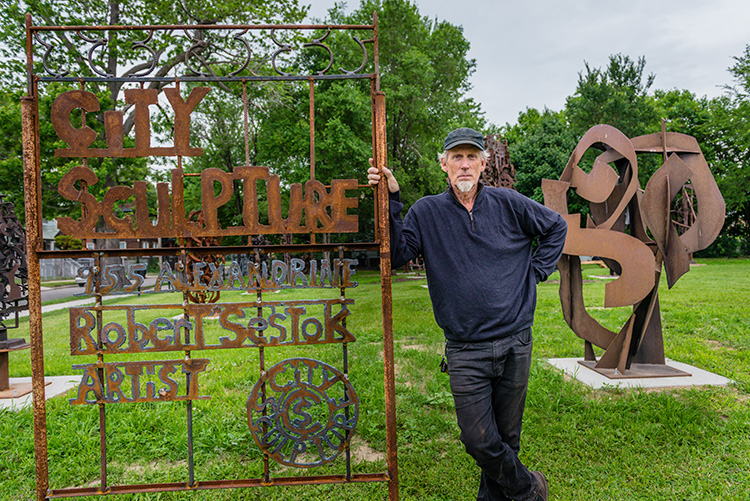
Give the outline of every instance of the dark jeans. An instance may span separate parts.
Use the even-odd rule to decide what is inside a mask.
[[[536,499],[538,487],[529,470],[519,461],[520,436],[531,361],[532,345],[531,327],[511,336],[491,341],[472,343],[446,342],[446,355],[461,439],[467,451],[476,461],[481,470],[480,484],[477,501],[508,500],[523,501]]]

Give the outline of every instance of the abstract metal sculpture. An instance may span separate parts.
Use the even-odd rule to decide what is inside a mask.
[[[513,189],[516,181],[516,172],[514,166],[510,163],[510,159],[507,140],[502,139],[499,135],[487,135],[485,139],[486,150],[489,154],[485,169],[482,173],[482,181],[486,186],[503,187]]]
[[[19,312],[28,309],[28,293],[25,233],[14,212],[14,207],[12,203],[4,201],[4,195],[0,195],[0,351],[0,398],[15,398],[31,392],[31,384],[17,384],[11,387],[9,377],[9,352],[26,349],[31,346],[23,339],[7,339],[7,329],[18,327]]]
[[[688,375],[666,366],[661,328],[658,288],[663,264],[669,289],[690,267],[690,253],[707,248],[719,234],[725,217],[725,204],[695,138],[681,134],[663,132],[629,139],[617,129],[607,125],[597,125],[588,130],[574,150],[559,180],[543,180],[544,204],[563,215],[568,223],[568,233],[563,256],[558,264],[561,274],[560,296],[565,320],[574,332],[585,341],[585,359],[583,363],[610,378]],[[633,312],[619,332],[613,332],[599,324],[586,310],[583,299],[580,256],[600,256],[621,270],[620,277],[605,286],[604,307],[633,306]],[[690,226],[680,235],[670,217],[672,201],[688,181],[694,190],[698,211]],[[637,154],[662,153],[663,161],[642,191],[639,186]],[[581,227],[581,214],[568,214],[568,193],[571,189],[588,202],[590,210],[585,227]],[[587,174],[579,165],[590,148],[601,150]],[[597,362],[592,344],[606,350]]]

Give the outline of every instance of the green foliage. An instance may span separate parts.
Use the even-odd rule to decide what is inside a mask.
[[[265,23],[300,22],[308,8],[300,7],[297,0],[184,0],[178,3],[161,0],[115,0],[104,2],[97,0],[24,0],[16,2],[1,2],[0,12],[0,68],[4,70],[1,77],[5,83],[19,87],[23,85],[25,78],[25,56],[24,15],[31,12],[33,24],[52,26],[58,25],[91,26],[122,25],[244,24],[251,24],[260,20]],[[134,74],[144,69],[137,51],[122,50],[144,37],[142,32],[107,33],[110,40],[99,66],[114,74]],[[155,39],[151,45],[161,54],[158,75],[165,75],[180,62],[188,45],[175,33],[160,39]],[[65,55],[56,54],[51,63],[88,75],[90,71],[82,54],[64,32],[56,32],[55,37],[70,49]],[[106,85],[113,101],[117,102],[123,83],[112,82]],[[208,31],[195,35],[206,39],[221,35]],[[166,84],[155,84],[150,87],[160,88]]]
[[[577,143],[577,139],[568,125],[563,112],[556,112],[546,109],[541,113],[535,109],[528,109],[523,113],[519,114],[518,123],[503,130],[502,135],[508,142],[511,159],[517,174],[516,190],[543,204],[544,199],[541,187],[541,179],[558,179]]]
[[[3,174],[0,178],[0,193],[6,194],[6,200],[14,204],[16,214],[21,222],[25,221],[23,184],[23,170],[21,132],[21,116],[20,95],[16,93],[4,92],[0,91],[0,170]]]
[[[581,135],[592,126],[598,124],[607,124],[616,127],[629,137],[633,137],[658,130],[658,118],[652,100],[647,94],[654,81],[655,74],[644,76],[646,61],[644,56],[633,62],[628,55],[617,54],[610,56],[607,70],[591,67],[585,62],[585,72],[579,72],[578,86],[574,94],[566,99],[566,113],[570,124],[576,134]]]
[[[750,477],[750,343],[748,339],[750,259],[702,260],[669,291],[663,276],[660,299],[666,356],[733,379],[732,386],[639,391],[615,388],[593,390],[549,367],[542,359],[554,357],[583,357],[583,342],[565,325],[560,308],[558,274],[539,285],[534,332],[534,362],[531,372],[520,455],[525,464],[545,472],[550,482],[551,499],[579,501],[594,499],[660,501],[666,499],[744,500]],[[445,339],[435,323],[424,280],[397,274],[393,281],[393,300],[399,477],[401,499],[418,500],[469,499],[476,495],[480,471],[459,441],[448,376],[437,370]],[[208,372],[200,376],[201,393],[213,397],[193,404],[194,449],[197,481],[225,478],[260,478],[263,472],[261,455],[247,427],[245,402],[258,377],[258,351],[251,349],[205,351],[198,356],[211,359]],[[187,480],[185,405],[165,402],[153,404],[115,404],[107,406],[109,485]],[[380,286],[378,273],[357,272],[358,287],[346,291],[353,300],[348,325],[358,340],[349,344],[350,380],[360,400],[360,415],[352,453],[354,473],[384,472],[385,443]],[[98,409],[94,406],[70,406],[71,393],[46,401],[51,488],[96,484],[99,473]],[[34,498],[34,452],[32,411],[28,408],[19,412],[0,409],[0,493],[3,500],[25,500]],[[251,500],[334,499],[369,500],[387,498],[385,483],[217,490],[138,495],[140,500]],[[70,366],[96,360],[70,356],[68,312],[64,310],[44,315],[45,373],[49,376],[77,373]],[[265,349],[266,365],[295,355],[317,358],[340,368],[341,347],[311,346],[302,351],[289,348]],[[606,281],[596,278],[603,270],[594,265],[583,267],[586,306],[602,306]],[[10,352],[10,377],[29,376],[28,351]],[[601,309],[589,308],[597,320],[623,323],[625,317]],[[308,291],[281,291],[273,299],[312,298]],[[131,304],[153,303],[153,295],[104,301]],[[342,473],[342,459],[332,466],[299,474]],[[271,476],[287,476],[297,473],[271,463]],[[28,320],[24,318],[14,336],[28,338]],[[159,295],[159,302],[182,302],[182,295]],[[227,293],[226,301],[248,300],[238,293]],[[365,459],[359,446],[375,455]]]
[[[711,127],[711,135],[714,140],[715,160],[712,167],[718,179],[719,186],[727,204],[727,219],[725,227],[730,234],[742,237],[744,250],[750,246],[750,119],[750,47],[748,43],[742,55],[735,57],[735,64],[728,69],[734,80],[734,86],[729,87],[726,95],[711,101],[710,110],[712,114]]]
[[[82,249],[83,247],[82,241],[68,235],[58,235],[54,237],[55,247],[62,250],[73,250]]]
[[[417,5],[409,0],[364,0],[351,15],[344,15],[339,5],[329,12],[330,22],[341,23],[369,22],[374,11],[378,13],[380,86],[386,96],[388,165],[395,169],[402,189],[402,197],[408,206],[423,195],[439,192],[444,188],[445,176],[439,167],[437,156],[442,150],[442,141],[449,131],[460,126],[469,126],[480,130],[485,125],[478,104],[464,95],[469,89],[469,79],[476,65],[474,60],[468,58],[469,43],[463,35],[463,29],[448,22],[429,18],[420,14]],[[358,138],[369,132],[369,126],[358,130],[346,122],[341,122],[341,128],[349,127]],[[367,155],[363,157],[364,163],[352,165],[362,180],[365,176]],[[370,120],[369,113],[352,124],[366,123]],[[358,89],[365,95],[369,94],[369,85]],[[362,144],[369,143],[369,139],[362,139]]]

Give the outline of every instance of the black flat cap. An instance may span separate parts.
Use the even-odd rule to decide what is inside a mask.
[[[484,139],[482,134],[470,128],[462,127],[449,132],[444,141],[444,151],[448,150],[460,145],[471,145],[483,150],[485,149]]]

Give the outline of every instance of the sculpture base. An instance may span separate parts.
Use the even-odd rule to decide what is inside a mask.
[[[693,374],[662,364],[631,364],[629,369],[622,374],[616,369],[604,369],[596,366],[596,362],[585,360],[579,360],[578,363],[610,379],[628,379],[658,377],[688,377]]]
[[[632,363],[630,369],[626,370],[624,374],[619,372],[616,368],[612,369],[595,367],[596,361],[578,361],[578,363],[610,379],[650,378],[677,377],[689,377],[693,374],[662,364],[644,364]]]
[[[0,391],[0,399],[5,399],[18,398],[28,394],[32,392],[32,383],[22,383],[20,384],[12,384],[8,389]]]
[[[704,370],[698,367],[666,358],[666,365],[681,372],[690,374],[690,376],[666,377],[628,377],[616,379],[609,378],[581,363],[582,358],[553,358],[545,361],[551,365],[563,372],[568,376],[594,389],[629,388],[640,388],[647,389],[705,386],[726,386],[733,383],[730,379]]]
[[[44,382],[45,388],[44,393],[46,399],[62,394],[73,388],[78,386],[83,375],[75,375],[73,376],[48,376],[44,378]],[[5,398],[0,399],[0,409],[8,409],[13,411],[17,411],[32,405],[33,396],[33,392],[30,391],[22,395],[10,395]],[[20,387],[27,387],[31,390],[32,382],[32,377],[19,377],[17,378],[10,378],[10,391],[12,392]]]

